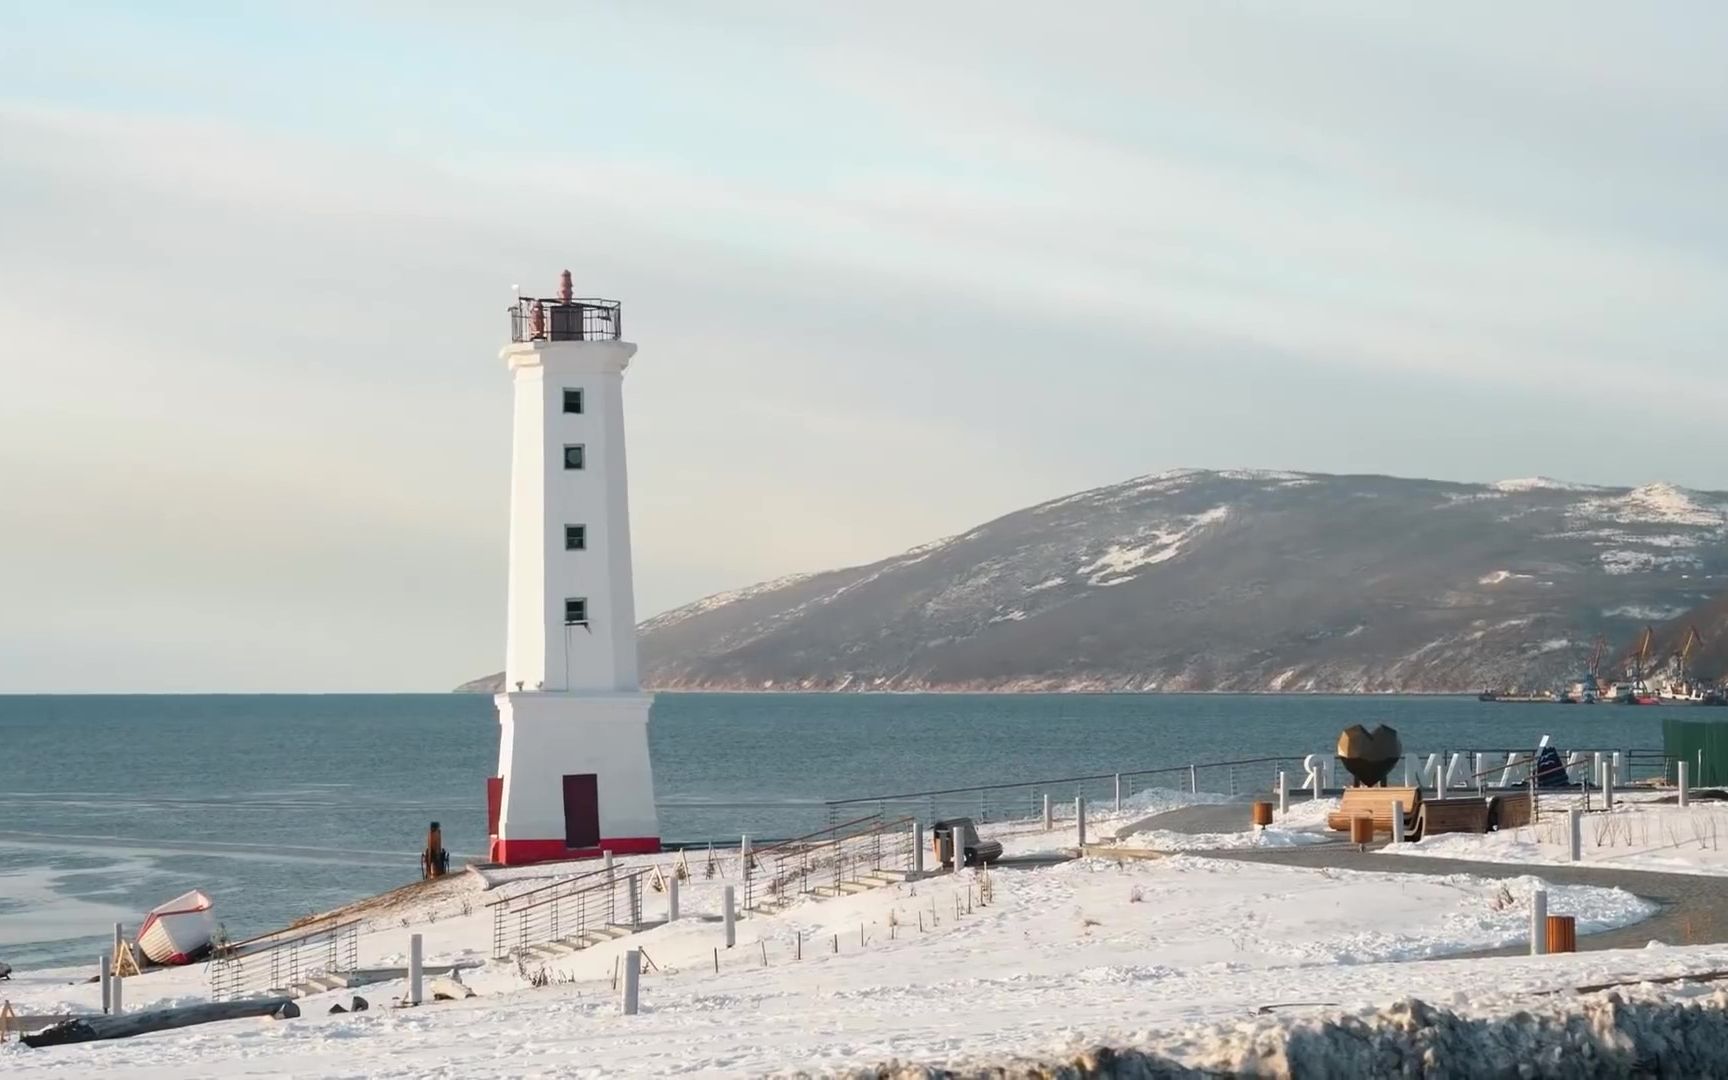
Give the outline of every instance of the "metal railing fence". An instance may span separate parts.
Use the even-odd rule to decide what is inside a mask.
[[[257,993],[284,990],[320,974],[353,971],[357,966],[357,946],[361,919],[327,923],[296,932],[282,933],[216,946],[206,968],[214,1000],[231,999]]]
[[[745,912],[767,903],[783,904],[797,895],[818,894],[825,890],[837,895],[845,884],[861,881],[870,874],[888,871],[911,873],[916,859],[912,829],[915,819],[909,816],[886,820],[876,813],[753,852],[742,864]]]
[[[643,891],[654,868],[650,866],[627,871],[618,868],[587,873],[526,893],[493,901],[489,906],[492,913],[492,957],[500,960],[531,946],[576,937],[590,931],[619,927],[634,930],[641,928]]]

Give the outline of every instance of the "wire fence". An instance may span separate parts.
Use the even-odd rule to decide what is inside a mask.
[[[745,910],[782,906],[800,895],[840,895],[848,885],[887,880],[885,875],[906,875],[914,871],[916,859],[913,816],[885,820],[880,814],[871,814],[815,833],[750,852],[741,859]]]
[[[1302,774],[1302,755],[1284,755],[1134,770],[832,800],[824,803],[830,824],[865,811],[935,820],[968,816],[980,823],[1041,821],[1045,797],[1050,797],[1053,818],[1071,814],[1074,800],[1081,797],[1098,810],[1130,810],[1152,790],[1197,796],[1207,794],[1228,798],[1252,792],[1271,791],[1281,770],[1295,782]]]
[[[993,834],[1041,829],[1048,798],[1051,821],[1072,820],[1076,799],[1085,798],[1090,814],[1120,813],[1163,806],[1148,793],[1162,793],[1202,801],[1276,792],[1281,777],[1294,790],[1305,786],[1310,761],[1320,769],[1323,788],[1335,791],[1354,783],[1341,759],[1332,754],[1285,754],[1143,769],[828,800],[824,804],[830,827],[861,813],[917,817],[929,821],[963,816],[994,825]],[[1464,748],[1405,754],[1386,782],[1460,790],[1525,788],[1541,750],[1537,746],[1512,748]],[[1601,760],[1615,761],[1615,782],[1621,786],[1674,780],[1674,760],[1659,749],[1645,748],[1569,749],[1561,755],[1565,785],[1574,786],[1599,783]]]
[[[320,975],[356,970],[360,919],[341,922],[329,922],[312,928],[219,945],[213,950],[207,969],[213,1000],[231,999],[272,991],[282,991]]]
[[[633,932],[642,926],[642,891],[655,868],[651,866],[627,871],[604,868],[491,902],[492,922],[492,957],[499,960],[535,945],[567,940],[581,946],[591,943],[589,938],[610,937],[617,928]]]

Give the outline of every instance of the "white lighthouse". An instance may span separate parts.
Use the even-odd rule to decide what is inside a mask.
[[[512,310],[512,343],[501,350],[514,384],[505,688],[496,698],[501,730],[498,773],[487,786],[492,861],[506,864],[660,850],[648,740],[651,696],[639,690],[621,381],[637,346],[621,339],[621,313],[617,301],[573,298],[570,274],[564,271],[558,298],[521,298]]]

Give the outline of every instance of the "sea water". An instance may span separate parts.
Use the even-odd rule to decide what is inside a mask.
[[[146,909],[193,887],[210,893],[228,933],[242,937],[415,879],[427,824],[437,819],[456,866],[485,852],[485,781],[496,765],[497,723],[489,696],[447,695],[0,696],[0,960],[19,968],[81,962],[96,954],[115,920],[134,928]],[[828,695],[662,694],[654,707],[650,738],[662,833],[671,842],[799,835],[828,822],[826,800],[1331,750],[1342,727],[1390,723],[1410,750],[1531,746],[1546,732],[1561,747],[1628,748],[1660,745],[1655,709],[1481,703],[1469,698],[1176,695]]]

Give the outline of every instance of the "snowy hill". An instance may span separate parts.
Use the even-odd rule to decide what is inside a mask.
[[[1597,487],[1537,478],[1485,484],[1263,471],[1175,470],[1048,501],[875,564],[786,578],[679,607],[642,624],[644,683],[665,689],[1465,691],[1487,686],[1544,684],[1578,673],[1595,633],[1623,642],[1647,622],[1671,618],[1719,592],[1728,566],[1728,494],[1691,491],[1659,483],[1633,489]]]

